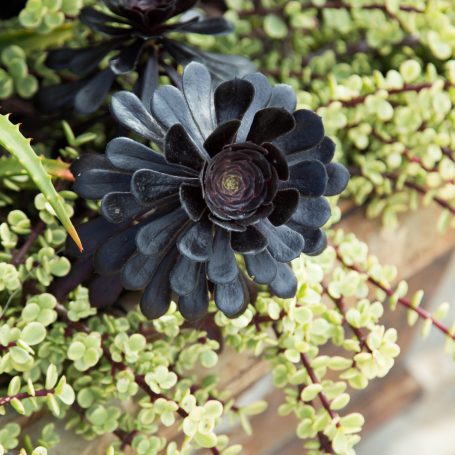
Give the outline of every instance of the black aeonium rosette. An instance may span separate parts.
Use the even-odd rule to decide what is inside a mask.
[[[230,55],[220,55],[201,51],[183,44],[168,36],[173,33],[192,33],[208,35],[226,34],[232,31],[232,26],[222,17],[207,18],[191,9],[196,5],[197,0],[102,0],[110,12],[105,12],[88,6],[81,11],[80,20],[90,28],[108,37],[86,48],[56,50],[50,53],[46,64],[54,70],[69,70],[79,78],[75,81],[45,88],[39,93],[38,102],[43,110],[49,112],[65,109],[73,105],[80,114],[93,113],[101,104],[117,76],[125,75],[135,70],[139,75],[135,90],[146,105],[150,102],[151,89],[157,82],[159,70],[173,78],[176,74],[173,65],[169,66],[166,59],[171,58],[176,64],[185,64],[194,61],[203,62],[215,76],[221,79],[246,74],[252,70],[252,66],[246,58]],[[110,55],[108,66],[101,70],[100,63]]]
[[[102,199],[101,212],[112,228],[96,234],[105,241],[96,251],[95,262],[100,273],[120,273],[124,288],[134,290],[145,289],[140,306],[146,317],[157,318],[166,312],[172,295],[176,296],[180,310],[187,319],[198,319],[206,313],[211,289],[217,308],[230,317],[243,312],[247,303],[244,281],[237,265],[236,254],[243,255],[248,273],[257,283],[268,284],[272,292],[282,298],[295,296],[297,281],[288,263],[303,253],[314,255],[320,253],[326,245],[323,227],[330,215],[330,207],[325,197],[340,193],[348,183],[349,174],[342,165],[330,162],[334,154],[335,144],[325,136],[321,118],[309,110],[294,111],[296,104],[295,92],[287,85],[271,87],[265,76],[259,73],[221,83],[214,90],[208,68],[194,62],[184,69],[181,91],[173,86],[161,86],[153,95],[150,113],[133,93],[119,91],[112,99],[112,113],[121,124],[155,143],[165,154],[160,153],[127,137],[114,138],[108,145],[105,156],[85,156],[78,165],[75,192],[87,199]]]

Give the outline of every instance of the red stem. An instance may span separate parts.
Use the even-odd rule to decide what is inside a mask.
[[[454,151],[446,147],[442,147],[442,151],[451,161],[455,162],[455,160]]]
[[[426,320],[430,320],[432,324],[439,330],[443,333],[450,338],[455,341],[455,335],[450,332],[449,328],[445,326],[440,322],[434,319],[432,315],[428,312],[422,308],[413,306],[410,300],[401,297],[397,300],[401,305],[412,311],[416,312],[421,318]],[[369,282],[375,286],[383,291],[388,297],[392,297],[395,293],[393,289],[384,285],[369,275],[367,271],[361,269],[357,266],[353,264],[351,265],[345,263],[342,256],[339,251],[339,249],[335,246],[336,253],[339,260],[345,267],[364,275],[366,275]]]
[[[129,432],[120,429],[116,429],[113,433],[119,438],[121,442],[121,446],[120,447],[123,451],[127,446],[131,446],[132,441],[134,437],[138,432],[137,430],[136,430]]]
[[[350,328],[357,338],[362,348],[366,350],[371,353],[372,352],[367,343],[365,336],[359,328],[355,327],[349,323],[346,319],[346,304],[343,298],[336,298],[331,295],[330,294],[326,285],[322,284],[323,290],[324,293],[329,296],[330,299],[334,302],[338,309],[341,314],[343,315],[344,319]]]
[[[455,208],[447,201],[437,196],[433,196],[432,199],[440,206],[455,215]],[[429,190],[415,183],[416,182],[405,181],[403,184],[407,187],[414,190],[423,195],[427,194]],[[362,176],[368,179],[368,176],[364,175],[361,169],[355,166],[349,166],[349,170],[352,175]],[[399,177],[395,174],[387,172],[383,175],[396,183]]]
[[[34,397],[44,397],[48,395],[48,394],[52,394],[54,393],[54,389],[44,389],[36,391],[34,395],[29,394],[31,393],[24,392],[11,396],[4,397],[0,397],[0,406],[3,406],[9,403],[15,398],[19,400],[21,400]]]
[[[439,197],[435,196],[433,196],[433,200],[442,207],[446,209],[452,213],[454,216],[455,214],[455,207],[451,206],[450,203]],[[423,195],[427,194],[427,192],[429,191],[413,182],[405,181],[404,184],[406,186],[417,191],[418,192]],[[394,178],[391,178],[396,180],[397,178],[395,175]]]
[[[308,358],[305,353],[301,353],[301,360],[313,384],[319,384],[318,380]],[[331,409],[330,404],[327,398],[322,391],[318,395],[322,405],[327,412],[330,416],[332,420],[338,419],[338,415]],[[336,424],[337,428],[339,425],[339,421]]]
[[[359,7],[354,7],[348,4],[342,2],[332,1],[328,1],[323,4],[317,5],[311,2],[301,5],[303,9],[307,9],[312,8],[320,10],[323,9],[343,9],[350,10],[355,9],[374,10],[374,9],[383,11],[390,17],[397,19],[396,15],[391,12],[385,5],[377,4],[366,5]],[[265,16],[269,14],[274,14],[283,15],[283,8],[265,8],[260,6],[248,11],[242,11],[238,12],[240,18],[258,15]],[[399,7],[400,11],[409,12],[424,13],[424,11],[412,6],[400,5]]]
[[[392,95],[404,93],[412,91],[419,92],[427,88],[431,88],[434,84],[432,81],[431,83],[411,84],[406,84],[400,88],[386,90],[389,95]],[[345,107],[354,107],[364,102],[366,98],[370,95],[374,95],[376,92],[366,94],[355,97],[348,100],[331,100],[327,103],[321,107],[329,105],[334,102],[339,102]],[[449,81],[445,81],[444,86],[446,89],[452,85]]]
[[[3,351],[7,350],[12,347],[16,346],[18,344],[15,342],[9,342],[6,346],[2,345],[0,345],[0,350],[4,350]]]
[[[25,259],[25,257],[35,241],[45,230],[46,224],[40,219],[32,230],[30,234],[25,242],[19,250],[13,253],[11,261],[11,265],[17,266],[21,264]]]
[[[422,169],[429,173],[439,173],[437,167],[430,168],[423,163],[423,161],[420,157],[413,155],[409,148],[405,148],[403,152],[404,157],[410,162],[418,163]],[[401,143],[396,138],[390,139],[386,139],[380,135],[377,130],[373,129],[372,134],[373,138],[374,137],[379,141],[384,144],[394,144]],[[455,179],[450,179],[448,180],[444,180],[443,183],[448,184],[455,184]]]

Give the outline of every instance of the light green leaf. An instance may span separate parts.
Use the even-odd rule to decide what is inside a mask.
[[[42,324],[38,322],[29,322],[24,328],[21,333],[21,339],[26,343],[31,346],[38,344],[43,341],[46,335],[46,330]]]
[[[56,366],[54,364],[50,364],[47,369],[45,387],[47,390],[51,389],[56,385],[58,378],[58,374]]]
[[[21,134],[18,126],[10,122],[8,115],[0,115],[0,144],[13,155],[17,158],[20,163],[24,166],[34,182],[44,195],[54,210],[57,216],[67,231],[81,251],[83,250],[82,244],[76,231],[70,219],[67,214],[58,194],[51,182],[51,178],[46,172],[40,159],[35,153],[30,144],[30,139],[27,139]]]

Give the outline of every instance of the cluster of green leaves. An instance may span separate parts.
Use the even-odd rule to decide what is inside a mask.
[[[227,14],[237,23],[237,34],[215,42],[218,50],[226,52],[240,51],[253,56],[258,67],[276,80],[293,85],[299,92],[299,107],[315,109],[323,118],[328,135],[336,140],[339,159],[344,160],[353,175],[349,188],[350,193],[358,204],[368,203],[368,217],[381,216],[388,227],[397,227],[397,214],[417,208],[419,196],[423,196],[424,204],[435,203],[443,208],[439,221],[440,230],[445,230],[454,223],[455,205],[455,149],[453,105],[455,100],[453,86],[454,82],[455,18],[450,2],[348,0],[344,1],[268,1],[232,0],[228,2],[231,9]]]
[[[212,448],[225,455],[233,455],[242,451],[239,445],[229,445],[229,436],[218,430],[220,423],[226,420],[241,424],[248,433],[252,431],[248,418],[265,410],[266,402],[256,402],[240,406],[227,390],[219,388],[220,377],[209,370],[218,365],[220,345],[203,330],[188,328],[174,304],[165,316],[153,322],[146,320],[137,309],[121,317],[99,313],[89,305],[87,289],[79,287],[61,304],[49,293],[30,296],[23,307],[18,302],[3,309],[0,330],[0,369],[11,378],[5,389],[0,388],[0,409],[14,411],[28,416],[46,407],[55,415],[65,416],[67,428],[88,439],[108,433],[115,433],[120,439],[109,447],[109,454],[121,453],[126,442],[138,453],[147,455],[164,451],[168,454],[186,454],[197,448]],[[407,288],[404,281],[392,292],[390,283],[395,279],[396,271],[393,267],[381,266],[375,257],[368,255],[368,248],[351,234],[332,231],[331,246],[317,258],[301,257],[293,262],[299,284],[297,298],[285,300],[274,298],[265,289],[260,292],[257,303],[236,319],[228,319],[212,305],[209,321],[227,346],[240,353],[251,352],[269,362],[275,387],[283,389],[285,401],[278,411],[280,415],[294,414],[299,422],[296,433],[303,440],[307,453],[321,453],[328,443],[335,453],[350,454],[358,440],[364,417],[357,413],[345,411],[352,390],[366,388],[371,380],[387,375],[399,351],[396,331],[381,324],[387,296],[393,309],[399,303],[413,314],[422,299],[420,292],[410,300],[405,299]],[[162,435],[164,427],[171,427],[173,432],[182,431],[185,437],[180,445]],[[4,447],[20,444],[10,433]],[[453,355],[455,343],[448,333],[449,353]],[[441,308],[434,317],[442,318],[447,308]],[[47,447],[45,438],[33,442]]]
[[[45,34],[63,25],[65,21],[65,16],[77,16],[81,9],[84,3],[83,0],[28,0],[25,7],[19,15],[19,21],[22,26],[26,28],[35,30],[41,33]]]
[[[38,86],[38,81],[36,77],[30,74],[27,64],[26,55],[22,48],[16,45],[12,45],[5,48],[1,53],[0,58],[3,68],[0,68],[0,99],[5,99],[9,97],[15,92],[23,98],[29,98],[36,93]]]

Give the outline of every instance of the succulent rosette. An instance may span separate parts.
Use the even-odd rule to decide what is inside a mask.
[[[253,69],[247,58],[231,55],[220,55],[201,51],[174,39],[179,34],[193,33],[207,35],[217,35],[232,32],[232,25],[221,17],[206,17],[192,9],[197,4],[197,0],[103,0],[108,12],[88,6],[81,11],[80,21],[95,31],[108,37],[85,48],[58,49],[50,53],[46,62],[49,67],[55,70],[68,70],[77,76],[76,80],[60,85],[47,87],[41,90],[38,96],[38,102],[43,111],[50,112],[61,110],[74,106],[79,113],[86,114],[97,110],[106,96],[116,77],[135,71],[140,75],[134,90],[145,103],[149,104],[152,88],[157,84],[159,72],[166,74],[172,79],[176,77],[175,64],[184,64],[194,61],[203,62],[210,70],[214,76],[220,79],[245,74]],[[99,65],[108,57],[108,65],[103,68]]]
[[[117,92],[112,99],[112,112],[118,122],[156,145],[157,151],[126,137],[115,138],[108,144],[105,156],[85,155],[76,166],[75,191],[85,199],[101,199],[101,212],[108,230],[87,228],[94,237],[87,236],[90,248],[95,251],[95,265],[101,274],[120,274],[125,289],[144,290],[140,305],[143,313],[150,318],[157,318],[167,311],[171,297],[175,298],[185,319],[196,320],[206,314],[211,291],[218,309],[231,318],[243,312],[248,302],[244,279],[237,262],[239,256],[243,257],[247,273],[256,283],[267,284],[275,295],[287,299],[295,295],[297,282],[289,263],[301,254],[316,255],[324,249],[326,241],[322,227],[330,218],[330,207],[326,197],[338,194],[347,186],[349,174],[343,165],[331,163],[335,148],[334,142],[325,136],[321,118],[310,110],[296,110],[296,96],[291,87],[281,84],[272,87],[264,75],[257,73],[224,82],[215,87],[208,69],[199,63],[192,63],[184,69],[181,90],[172,86],[162,86],[154,92],[150,112],[132,92]]]

